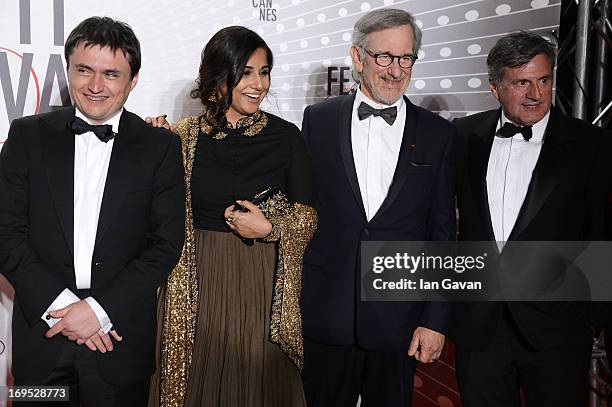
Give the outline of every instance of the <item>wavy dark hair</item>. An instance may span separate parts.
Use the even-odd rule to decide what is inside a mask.
[[[268,66],[272,69],[273,63],[273,56],[271,50],[262,38],[256,32],[241,26],[231,26],[222,29],[212,36],[202,52],[198,78],[196,82],[197,87],[191,91],[190,96],[195,99],[200,99],[204,109],[203,116],[217,130],[224,128],[227,122],[225,115],[232,103],[232,92],[241,80],[248,60],[257,49],[262,48],[266,53]]]

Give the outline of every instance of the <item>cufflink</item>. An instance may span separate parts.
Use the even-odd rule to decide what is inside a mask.
[[[48,313],[45,317],[46,320],[50,320],[52,318]]]

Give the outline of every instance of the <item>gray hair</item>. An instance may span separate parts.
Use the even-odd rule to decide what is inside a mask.
[[[352,45],[357,48],[361,59],[365,58],[365,53],[364,49],[368,44],[368,35],[375,32],[406,25],[412,28],[414,40],[413,52],[416,56],[421,45],[422,33],[411,14],[405,10],[389,8],[384,8],[369,12],[362,16],[355,24],[352,39]],[[360,74],[354,70],[352,71],[356,81],[360,81]]]
[[[538,34],[526,31],[521,31],[501,37],[488,54],[487,61],[489,80],[493,82],[496,86],[500,85],[503,78],[503,72],[505,68],[518,68],[523,66],[530,62],[536,55],[543,54],[549,59],[551,68],[554,69],[556,54],[555,47],[548,41]]]

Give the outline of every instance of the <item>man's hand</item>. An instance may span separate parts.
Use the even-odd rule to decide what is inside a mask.
[[[408,355],[415,357],[417,361],[424,363],[431,363],[438,359],[443,349],[445,338],[445,336],[435,331],[422,327],[417,327],[414,332],[413,337],[408,350]]]
[[[115,330],[111,330],[108,334],[104,334],[100,331],[96,332],[93,336],[87,339],[79,339],[75,342],[79,345],[85,344],[88,348],[94,352],[98,350],[102,353],[106,353],[108,351],[113,351],[114,347],[110,337],[111,336],[118,342],[122,342],[122,338]]]
[[[60,333],[72,341],[91,338],[101,327],[99,322],[94,312],[86,301],[80,300],[61,309],[49,312],[49,316],[62,319],[46,332],[45,337],[50,338]]]

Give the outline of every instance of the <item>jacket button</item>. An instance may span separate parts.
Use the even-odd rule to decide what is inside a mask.
[[[370,233],[369,229],[368,228],[364,228],[363,232],[366,237],[369,237]]]
[[[104,263],[100,261],[98,263],[98,261],[94,263],[94,264],[95,267],[99,267]]]

